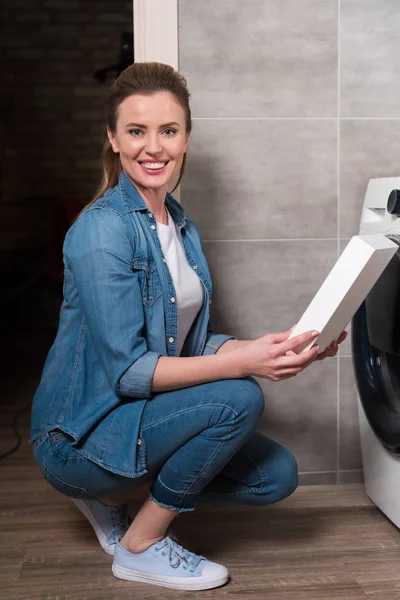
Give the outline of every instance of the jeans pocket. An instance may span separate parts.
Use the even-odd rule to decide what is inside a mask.
[[[72,445],[73,441],[74,441],[72,437],[59,430],[49,432],[49,442],[51,450],[60,458],[66,461],[86,460],[78,451],[74,449]]]
[[[44,434],[35,439],[32,443],[32,447],[35,458],[36,458],[36,453],[38,449],[48,438],[48,433]]]

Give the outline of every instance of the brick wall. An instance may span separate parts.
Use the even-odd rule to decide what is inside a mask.
[[[1,120],[0,125],[0,255],[4,257],[11,252],[37,248],[45,245],[52,199],[61,196],[71,196],[89,200],[96,190],[100,175],[100,157],[103,138],[103,102],[110,80],[103,84],[94,79],[93,72],[118,62],[120,39],[122,31],[132,31],[133,0],[4,0],[0,12],[0,50],[1,54],[0,85],[2,92],[0,103]]]

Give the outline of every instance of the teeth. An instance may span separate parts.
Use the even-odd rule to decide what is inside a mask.
[[[151,169],[159,169],[165,166],[165,163],[163,162],[159,162],[161,163],[141,163],[144,168]]]

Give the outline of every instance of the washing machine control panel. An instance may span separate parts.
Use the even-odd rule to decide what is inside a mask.
[[[395,215],[400,218],[400,190],[394,189],[390,194],[387,203],[387,211],[391,214]]]

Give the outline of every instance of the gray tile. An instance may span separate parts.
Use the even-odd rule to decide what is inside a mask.
[[[400,81],[398,75],[400,67],[400,38],[398,33],[400,28],[400,14],[397,0],[369,0],[365,2],[354,0],[342,0],[341,7],[340,37],[341,41],[341,115],[353,117],[400,117],[400,109],[398,100],[400,93]]]
[[[359,229],[361,214],[365,194],[369,179],[380,177],[391,177],[400,175],[400,165],[399,161],[400,149],[400,121],[388,120],[341,120],[340,147],[340,189],[340,238],[347,238],[358,233]]]
[[[339,470],[353,470],[362,469],[362,464],[360,442],[357,399],[357,391],[353,371],[352,358],[339,357],[339,380],[340,384],[339,407]]]
[[[299,485],[302,486],[328,485],[337,483],[337,475],[336,471],[329,471],[325,472],[314,472],[306,473],[308,472],[303,472],[299,474]]]
[[[342,253],[348,244],[351,238],[341,238],[339,241],[339,249],[340,253]]]
[[[194,116],[266,116],[271,117],[294,116],[336,116],[337,109],[337,0],[249,0],[245,3],[240,0],[205,0],[196,3],[191,0],[179,0],[179,60],[180,70],[187,78],[192,97]]]
[[[282,242],[204,242],[204,249],[211,271],[214,287],[212,309],[212,320],[215,328],[221,331],[230,332],[242,339],[254,339],[270,332],[285,331],[295,324],[300,318],[336,260],[336,241],[284,241]]]
[[[340,484],[344,484],[363,483],[364,481],[363,471],[361,470],[350,470],[348,471],[339,471],[339,482]]]
[[[232,333],[240,339],[254,339],[267,333],[287,330],[297,321],[317,290],[336,259],[336,242],[313,241],[283,242],[211,242],[203,244],[209,262],[214,282],[214,297],[212,307],[212,323],[216,331]],[[337,359],[330,359],[310,366],[307,370],[290,380],[277,383],[262,381],[267,407],[261,429],[289,447],[296,455],[301,471],[331,471],[336,469],[337,454],[336,379]]]
[[[294,378],[276,383],[265,380],[260,382],[264,391],[266,402],[266,409],[259,427],[259,430],[281,443],[292,451],[296,458],[301,472],[316,471],[336,471],[337,465],[337,408],[336,381],[337,359],[327,359],[326,361],[315,363]]]
[[[296,121],[274,120],[270,121],[256,120],[196,120],[188,155],[188,168],[182,186],[182,202],[188,213],[198,224],[204,239],[247,239],[330,238],[337,235],[337,166],[336,153],[337,125],[335,121],[308,120]]]

